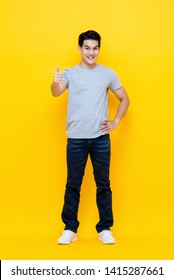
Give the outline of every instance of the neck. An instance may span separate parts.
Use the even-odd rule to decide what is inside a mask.
[[[84,68],[87,69],[91,69],[95,68],[96,64],[97,63],[92,64],[92,65],[84,63],[82,60],[79,65]]]

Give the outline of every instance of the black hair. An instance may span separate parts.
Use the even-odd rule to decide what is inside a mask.
[[[79,35],[78,42],[79,46],[82,47],[83,45],[84,40],[94,40],[98,41],[98,45],[100,48],[101,41],[101,37],[96,31],[92,30],[87,30],[89,31],[84,32]]]

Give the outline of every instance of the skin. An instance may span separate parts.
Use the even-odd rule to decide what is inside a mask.
[[[120,87],[120,88],[114,91],[113,92],[115,96],[119,101],[120,102],[115,116],[113,120],[111,120],[105,121],[100,123],[101,127],[100,130],[103,132],[108,133],[116,128],[125,114],[128,108],[130,102],[126,91],[124,87]],[[96,65],[96,61],[99,54],[100,49],[98,45],[98,41],[94,40],[84,40],[82,47],[79,46],[78,48],[81,54],[81,57],[80,66],[86,69],[91,69],[95,67]],[[51,87],[51,89],[53,96],[58,96],[60,95],[66,90],[67,86],[66,82],[62,80],[62,72],[60,71],[60,67],[57,67],[57,71],[54,75],[53,80]]]
[[[82,47],[79,46],[78,48],[81,54],[81,57],[80,66],[87,69],[91,69],[95,67],[96,65],[96,61],[100,50],[98,45],[98,41],[92,40],[84,40],[83,45]]]

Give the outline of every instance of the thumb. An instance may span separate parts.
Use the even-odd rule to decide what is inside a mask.
[[[58,74],[60,71],[60,67],[59,66],[56,67],[57,69]]]

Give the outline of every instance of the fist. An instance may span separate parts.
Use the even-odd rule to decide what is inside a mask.
[[[61,82],[62,78],[62,73],[60,71],[60,67],[57,67],[57,72],[54,73],[54,78],[53,79],[54,83],[60,84],[59,83]]]

